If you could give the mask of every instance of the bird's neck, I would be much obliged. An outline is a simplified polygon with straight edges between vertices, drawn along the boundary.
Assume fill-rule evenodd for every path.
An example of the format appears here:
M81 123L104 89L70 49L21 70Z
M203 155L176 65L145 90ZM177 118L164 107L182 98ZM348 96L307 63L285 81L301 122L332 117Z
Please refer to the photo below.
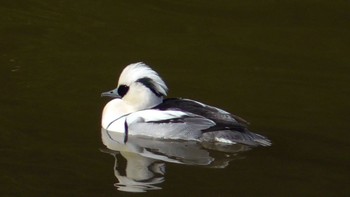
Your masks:
M139 98L135 100L126 100L124 101L125 103L128 107L129 113L130 113L146 109L149 109L158 105L163 102L163 97L154 97L156 96L152 97Z
M122 99L124 102L125 106L128 106L129 113L137 111L151 108L163 102L163 98L164 97L155 95L151 90L142 86L141 87L143 88L138 88L134 87L129 93L125 95Z

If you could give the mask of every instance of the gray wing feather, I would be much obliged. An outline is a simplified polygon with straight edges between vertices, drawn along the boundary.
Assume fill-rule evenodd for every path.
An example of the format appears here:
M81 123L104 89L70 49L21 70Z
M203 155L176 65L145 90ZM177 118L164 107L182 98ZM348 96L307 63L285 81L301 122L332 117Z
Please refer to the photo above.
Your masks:
M133 134L133 131L137 131L137 135L142 135L149 136L157 138L170 139L198 140L202 136L202 131L211 127L215 125L213 121L193 114L187 113L187 115L183 117L161 120L157 121L151 120L153 121L147 121L142 118L137 119L132 122L128 122L129 126L129 130L130 134Z

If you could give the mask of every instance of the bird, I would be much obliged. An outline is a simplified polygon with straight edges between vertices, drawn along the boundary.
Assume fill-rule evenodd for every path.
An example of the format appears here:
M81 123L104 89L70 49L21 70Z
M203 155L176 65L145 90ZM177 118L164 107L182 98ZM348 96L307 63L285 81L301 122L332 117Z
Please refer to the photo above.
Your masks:
M110 132L116 132L124 134L124 143L126 143L129 135L167 140L191 140L199 142L212 143L218 143L226 145L235 144L241 144L251 146L270 146L271 142L268 138L262 135L252 132L248 128L248 122L236 115L230 113L222 109L193 100L185 98L165 98L169 89L159 74L146 64L142 62L138 62L127 65L121 73L118 82L117 88L103 93L100 96L113 98L103 107L101 123L102 128Z

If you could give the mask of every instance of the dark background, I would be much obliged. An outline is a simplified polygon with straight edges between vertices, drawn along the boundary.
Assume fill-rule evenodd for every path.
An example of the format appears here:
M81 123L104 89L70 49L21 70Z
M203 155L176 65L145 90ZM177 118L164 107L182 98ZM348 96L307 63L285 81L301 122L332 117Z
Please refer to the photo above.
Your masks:
M295 196L349 196L349 163L350 55L349 1L299 0L291 1L257 0L231 1L217 1L119 0L85 1L1 0L0 5L0 112L0 153L0 196L100 196L129 195L118 191L113 185L117 181L113 174L114 158L99 151L103 146L100 136L100 121L101 111L107 100L100 98L100 93L115 87L121 70L129 63L143 61L159 72L170 88L169 96L191 98L219 107L243 117L252 123L250 129L271 138L274 146L267 148L258 148L242 154L245 159L234 161L225 169L212 169L172 164L168 164L162 190L145 193L149 195L155 195L270 196L290 195Z

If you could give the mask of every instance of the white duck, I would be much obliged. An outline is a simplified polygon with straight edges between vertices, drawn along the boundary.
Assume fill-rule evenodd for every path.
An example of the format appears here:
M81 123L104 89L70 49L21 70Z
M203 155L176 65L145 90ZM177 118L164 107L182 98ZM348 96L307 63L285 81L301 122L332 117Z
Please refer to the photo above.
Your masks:
M107 103L103 110L102 119L102 127L110 132L115 132L124 133L126 143L128 135L137 135L165 139L195 140L201 142L216 142L230 144L239 143L254 146L261 145L268 146L272 143L264 136L250 132L247 128L247 122L241 118L225 111L193 100L177 98L164 99L167 93L167 86L157 73L144 63L139 62L127 66L122 72L120 76L117 88L111 91L105 92L100 96L109 96L115 98Z

